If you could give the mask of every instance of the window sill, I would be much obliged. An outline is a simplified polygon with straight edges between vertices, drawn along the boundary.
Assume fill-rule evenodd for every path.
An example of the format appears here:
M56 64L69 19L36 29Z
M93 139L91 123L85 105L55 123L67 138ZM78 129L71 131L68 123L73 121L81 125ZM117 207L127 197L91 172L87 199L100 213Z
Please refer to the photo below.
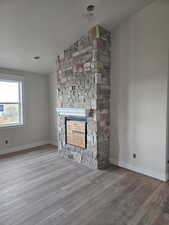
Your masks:
M3 124L5 125L0 125L0 129L14 128L23 128L24 126L24 124L5 124L7 125Z

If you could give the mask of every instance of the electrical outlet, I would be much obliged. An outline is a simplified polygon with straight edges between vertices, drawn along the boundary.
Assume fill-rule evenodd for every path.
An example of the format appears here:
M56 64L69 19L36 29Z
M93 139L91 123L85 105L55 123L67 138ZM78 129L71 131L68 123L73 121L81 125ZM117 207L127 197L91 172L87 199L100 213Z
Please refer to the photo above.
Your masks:
M133 157L135 160L136 158L136 154L134 152Z
M10 141L6 140L4 141L5 145L8 145L10 143L8 142Z

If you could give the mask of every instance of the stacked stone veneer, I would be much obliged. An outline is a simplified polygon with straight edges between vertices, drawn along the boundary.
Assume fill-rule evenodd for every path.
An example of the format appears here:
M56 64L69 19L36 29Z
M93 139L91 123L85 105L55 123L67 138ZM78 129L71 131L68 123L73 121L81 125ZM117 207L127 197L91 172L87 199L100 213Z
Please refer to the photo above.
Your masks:
M102 169L107 167L109 164L108 160L109 154L109 140L110 134L109 130L110 124L110 109L109 105L110 95L110 59L111 37L111 33L98 25L90 30L86 36L84 36L70 47L64 51L64 54L57 57L57 108L83 108L89 110L90 112L86 119L87 119L87 149L83 149L65 144L65 119L63 115L57 115L58 139L58 152L64 157L75 160L89 167Z

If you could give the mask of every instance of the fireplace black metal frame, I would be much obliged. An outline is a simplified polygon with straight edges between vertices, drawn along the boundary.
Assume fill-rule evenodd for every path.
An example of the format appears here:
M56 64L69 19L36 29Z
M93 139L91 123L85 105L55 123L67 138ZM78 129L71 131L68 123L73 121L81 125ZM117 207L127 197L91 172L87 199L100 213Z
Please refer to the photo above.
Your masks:
M69 117L65 117L65 144L68 145L76 147L83 149L86 149L87 147L87 118L83 117L67 116ZM68 144L67 141L67 121L71 121L69 120L76 121L84 121L85 123L85 148L80 147L75 145Z

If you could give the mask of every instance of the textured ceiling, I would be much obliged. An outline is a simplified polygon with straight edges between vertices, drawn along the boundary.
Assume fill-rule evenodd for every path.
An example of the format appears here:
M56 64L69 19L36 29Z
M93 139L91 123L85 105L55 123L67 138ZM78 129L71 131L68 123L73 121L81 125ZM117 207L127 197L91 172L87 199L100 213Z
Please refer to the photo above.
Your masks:
M48 74L52 72L54 68L56 55L75 41L82 35L88 31L94 24L100 24L105 26L110 29L130 14L143 7L153 0L0 0L0 59L0 67L10 69L21 70L43 74ZM92 19L88 19L85 15L85 7L87 2L95 3L96 7L95 15ZM33 56L41 56L40 60L33 60Z

